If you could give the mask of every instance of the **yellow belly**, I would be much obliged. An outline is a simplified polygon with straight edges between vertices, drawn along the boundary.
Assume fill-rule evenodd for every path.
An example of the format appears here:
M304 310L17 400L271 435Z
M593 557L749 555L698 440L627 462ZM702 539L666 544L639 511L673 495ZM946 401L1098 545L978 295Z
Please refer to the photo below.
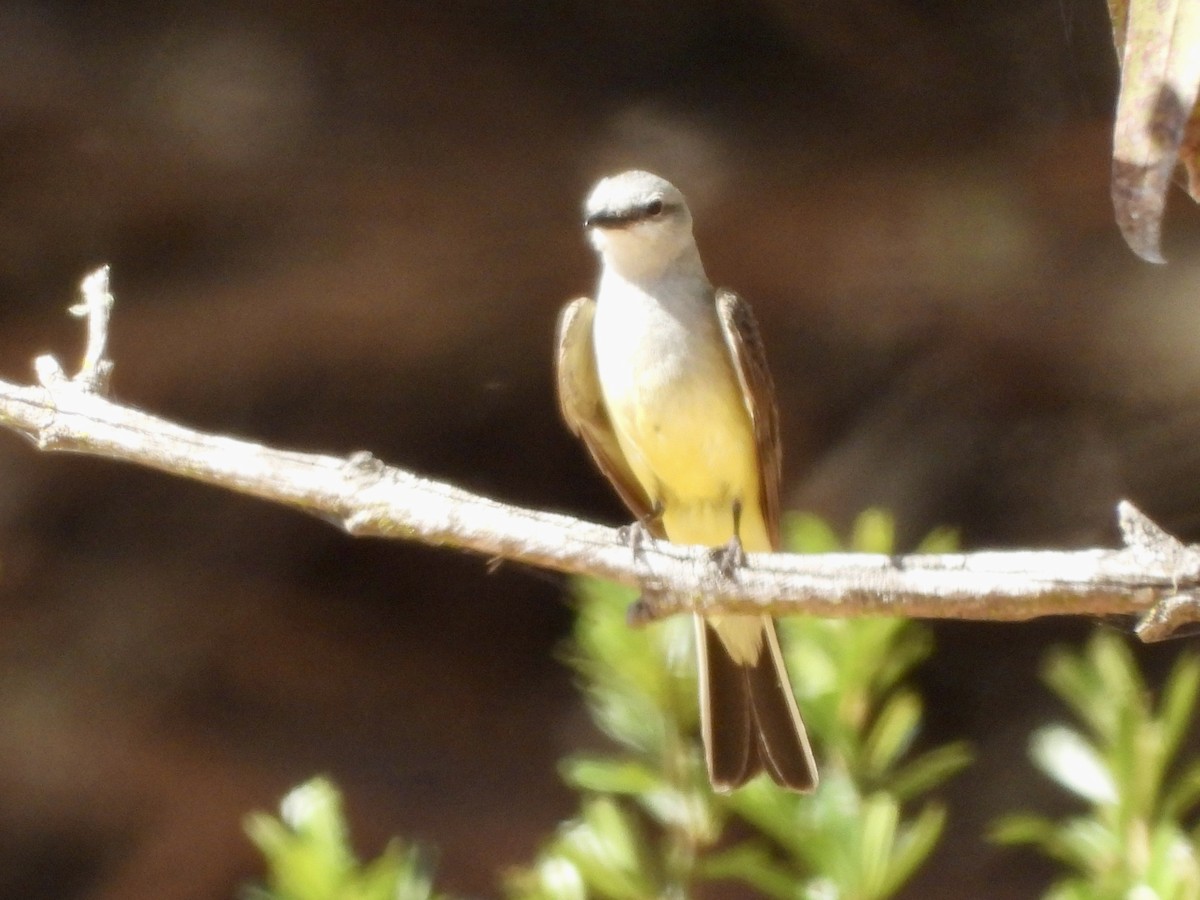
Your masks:
M735 534L733 508L739 502L743 510L740 533L745 548L754 551L772 549L760 514L758 456L746 401L715 311L706 298L690 297L686 291L668 285L650 293L639 286L614 279L607 289L603 282L593 325L598 375L614 431L631 470L651 498L663 509L662 521L669 540L679 543L723 546Z
M650 496L661 504L663 525L669 539L677 543L721 546L734 535L734 502L741 504L740 536L747 551L771 550L759 507L759 478L757 452L751 425L740 390L731 371L719 369L706 378L696 377L677 379L671 385L636 385L611 412L620 445L634 472Z

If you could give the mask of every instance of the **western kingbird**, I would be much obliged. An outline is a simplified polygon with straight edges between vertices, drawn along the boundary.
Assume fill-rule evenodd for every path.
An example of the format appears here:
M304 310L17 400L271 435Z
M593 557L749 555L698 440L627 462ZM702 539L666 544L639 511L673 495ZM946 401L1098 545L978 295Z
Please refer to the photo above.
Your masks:
M691 215L681 192L664 179L640 170L601 179L585 202L585 226L602 263L596 299L576 298L559 315L556 358L559 403L565 420L645 528L676 543L770 552L779 548L780 441L774 391L756 324L747 304L733 292L714 289L706 275L693 237ZM817 784L816 766L782 658L773 620L764 616L695 616L702 728L710 779L717 790L735 789L764 768L777 783L796 791L811 791Z

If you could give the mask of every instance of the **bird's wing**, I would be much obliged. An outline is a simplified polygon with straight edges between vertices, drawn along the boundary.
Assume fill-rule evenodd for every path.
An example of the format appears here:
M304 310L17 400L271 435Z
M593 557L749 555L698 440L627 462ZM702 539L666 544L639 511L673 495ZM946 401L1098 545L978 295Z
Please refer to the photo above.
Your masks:
M758 328L749 305L735 293L722 289L717 291L716 304L720 324L740 382L746 406L752 421L760 468L760 494L761 508L773 548L780 549L780 509L781 449L778 412L773 384Z
M580 297L566 305L559 316L556 340L557 393L561 412L569 428L581 438L598 466L636 517L657 537L662 537L661 527L654 518L653 504L631 469L619 445L601 392L592 338L595 303L591 298Z

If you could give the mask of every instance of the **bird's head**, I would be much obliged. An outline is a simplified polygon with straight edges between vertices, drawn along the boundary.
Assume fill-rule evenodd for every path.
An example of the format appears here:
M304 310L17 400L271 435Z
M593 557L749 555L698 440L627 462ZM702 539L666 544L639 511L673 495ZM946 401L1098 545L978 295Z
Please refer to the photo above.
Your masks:
M682 194L673 184L658 176L641 170L633 170L599 180L585 202L585 223L591 242L605 263L630 276L649 274L673 265L687 253L689 257L696 254L692 230L692 218Z

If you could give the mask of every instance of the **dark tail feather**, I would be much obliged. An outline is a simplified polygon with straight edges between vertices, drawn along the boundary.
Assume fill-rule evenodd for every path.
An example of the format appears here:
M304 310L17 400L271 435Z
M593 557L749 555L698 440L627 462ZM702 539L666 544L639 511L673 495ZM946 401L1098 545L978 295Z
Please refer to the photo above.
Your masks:
M714 628L702 617L696 616L701 722L710 780L716 790L729 790L740 786L760 771L746 668L735 663Z
M805 727L799 713L780 649L774 621L764 617L764 647L757 664L748 669L749 690L757 731L759 753L762 764L776 783L800 792L811 792L818 784L818 775Z
M729 790L742 785L764 768L774 781L784 787L801 792L812 791L817 783L817 772L802 720L798 712L780 652L773 621L763 617L763 646L756 663L744 666L734 661L714 628L697 616L697 632L700 669L701 717L710 778L716 790Z

